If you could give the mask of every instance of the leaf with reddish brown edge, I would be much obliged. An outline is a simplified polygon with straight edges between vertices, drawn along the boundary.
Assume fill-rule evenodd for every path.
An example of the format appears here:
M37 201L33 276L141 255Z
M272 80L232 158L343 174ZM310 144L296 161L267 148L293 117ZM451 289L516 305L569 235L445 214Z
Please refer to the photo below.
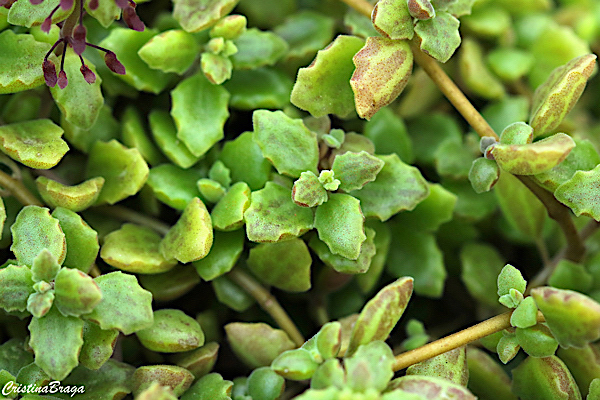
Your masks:
M408 367L406 375L431 376L435 376L447 379L462 386L466 386L469 380L469 372L467 364L466 346L461 347L448 351L432 358Z
M566 365L578 384L583 396L588 396L588 387L591 391L590 385L594 379L598 381L600 376L600 343L590 344L581 349L571 348L567 349L559 348L557 355ZM595 397L588 397L589 400Z
M513 382L511 391L522 399L557 399L582 400L581 394L573 377L568 369L562 360L555 356L540 358L530 357L526 359L517 367L512 370Z
M1 50L0 63L0 94L13 93L22 91L34 88L43 84L45 75L40 67L44 59L44 55L48 50L48 44L37 42L32 34L16 34L10 29L0 32L0 46Z
M594 70L596 62L596 55L592 54L586 54L573 59L566 64L555 69L549 77L543 84L539 86L534 95L532 102L532 110L530 120L530 125L534 128L535 137L551 131L558 127L564 118L574 106L583 92L587 82Z
M173 0L174 7L173 10L173 16L185 31L192 33L201 31L210 27L217 23L220 19L228 14L237 4L240 0Z
M423 52L443 63L447 62L451 57L459 46L461 42L461 38L459 32L459 20L447 12L439 12L436 17L426 20L422 20L417 23L414 30L420 41L420 47Z
M369 37L363 47L353 58L353 62L356 68L350 81L354 96L356 110L359 116L368 120L380 109L395 100L405 87L412 72L413 56L408 42L378 37Z
M405 310L411 297L413 290L413 278L409 277L402 277L381 289L363 308L354 326L346 354L350 355L356 351L360 345L368 343L375 340L386 340Z
M294 348L294 344L289 337L283 330L274 328L264 323L254 323L235 322L225 325L224 327L228 341L232 349L239 359L245 364L253 368L270 365L274 359L286 350L290 350Z
M579 170L568 180L556 188L555 192L555 196L557 200L566 205L578 216L583 215L588 216L600 222L600 205L597 200L598 192L598 183L600 179L600 164L593 169L589 171L585 171Z
M491 153L501 169L516 175L535 175L550 170L564 160L575 146L575 143L569 135L562 133L558 133L544 139L528 144L505 144L499 143L495 145L491 146Z
M408 394L414 394L419 395L418 399L433 400L443 399L464 400L476 400L477 398L466 388L462 386L443 378L428 376L407 375L391 381L387 388L387 392L391 392L399 391L406 394L407 398L413 398L408 396Z
M551 287L540 287L532 290L531 294L535 300L538 307L544 315L546 322L552 333L561 346L565 348L573 347L582 348L588 343L596 341L600 338L600 304L589 297L583 294L569 290L558 289Z
M411 16L420 20L424 20L436 17L435 9L429 0L408 0L407 3L409 12Z
M414 26L412 18L409 11L409 7L406 0L382 0L377 2L372 12L371 17L373 27L384 37L396 40L407 39L412 39L414 32Z

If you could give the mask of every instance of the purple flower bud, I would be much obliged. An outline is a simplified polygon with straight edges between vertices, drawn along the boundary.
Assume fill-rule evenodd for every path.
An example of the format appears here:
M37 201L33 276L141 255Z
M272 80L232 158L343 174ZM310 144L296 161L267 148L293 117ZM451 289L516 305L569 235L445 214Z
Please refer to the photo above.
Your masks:
M90 0L89 4L88 2L88 6L91 10L95 10L97 9L99 5L99 1L97 0Z
M52 25L52 21L51 17L47 17L43 22L41 26L41 30L46 33L49 33L50 30Z
M96 81L96 77L94 73L87 65L83 64L80 68L81 73L83 74L84 78L88 84L92 84Z
M123 9L129 5L129 1L127 0L115 0L116 5L121 9Z
M85 39L86 37L86 28L80 23L74 30L73 34L72 47L74 51L77 55L81 55L86 47Z
M66 74L64 70L61 70L59 73L57 82L60 89L64 89L67 85L68 84L68 80Z
M141 20L136 13L134 8L130 5L123 9L122 15L123 19L126 23L130 29L141 32L144 31L145 27L144 23Z
M68 10L72 8L73 4L73 0L60 0L60 8L64 10Z
M105 62L108 68L115 73L122 75L126 73L125 67L118 60L115 53L111 51L108 51L105 55Z
M42 66L45 80L47 86L51 87L55 86L57 82L57 78L56 69L54 64L51 60L47 59L46 58L43 62Z

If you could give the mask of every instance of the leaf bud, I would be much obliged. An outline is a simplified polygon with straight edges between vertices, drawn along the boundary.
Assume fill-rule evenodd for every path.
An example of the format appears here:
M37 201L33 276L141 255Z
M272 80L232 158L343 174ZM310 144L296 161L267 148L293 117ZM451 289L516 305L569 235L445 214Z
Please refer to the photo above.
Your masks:
M488 147L496 143L497 143L497 141L494 137L490 136L485 136L480 139L480 149L481 153L485 154Z
M44 75L44 78L47 86L52 87L56 86L57 80L57 76L56 69L54 64L51 60L47 59L46 58L43 62L42 67Z
M59 72L57 82L60 89L64 89L67 85L68 84L68 80L66 74L67 73L63 70Z
M85 79L88 84L92 84L96 82L96 77L94 73L87 65L83 64L80 68L80 70Z
M99 1L97 0L90 0L90 2L88 4L89 9L91 10L95 10L97 9L99 5Z
M435 10L433 6L429 0L408 0L407 3L409 12L411 16L420 20L427 20L435 17L436 15Z
M86 29L83 24L79 24L74 30L73 35L72 46L74 51L77 55L81 55L87 46L85 41L86 37Z
M49 33L50 30L52 25L52 20L50 16L43 21L43 22L41 26L41 30L46 33Z
M126 73L125 67L118 60L115 53L111 51L108 51L105 55L105 62L108 68L115 73L122 75Z
M134 8L130 5L129 5L123 9L123 19L126 23L130 29L141 32L146 28L144 24L136 13Z
M63 10L68 10L72 8L73 6L73 0L60 0L60 8Z

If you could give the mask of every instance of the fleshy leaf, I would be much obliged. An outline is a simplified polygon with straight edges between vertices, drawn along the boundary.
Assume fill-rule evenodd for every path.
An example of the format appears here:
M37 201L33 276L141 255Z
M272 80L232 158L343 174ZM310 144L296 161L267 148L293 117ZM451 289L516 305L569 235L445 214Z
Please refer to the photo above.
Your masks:
M202 259L194 262L193 265L202 279L206 281L210 281L230 271L234 266L238 260L243 250L245 236L243 230L236 230L238 231L228 232L215 231L213 244L208 255Z
M395 40L402 39L412 39L414 34L413 17L410 13L409 6L405 0L381 0L376 3L371 16L372 23L375 29L382 35L387 38Z
M315 117L319 117L329 114L335 114L342 117L349 115L354 109L354 96L349 81L354 71L354 65L351 60L364 44L363 40L357 37L344 35L339 35L328 47L319 51L313 63L307 67L299 70L291 95L291 102L298 107L309 112Z
M97 370L112 356L114 348L119 333L116 329L106 330L101 329L97 324L89 321L84 321L83 337L84 341L79 357L79 363L89 369Z
M476 94L484 98L497 100L505 97L505 89L501 81L494 75L490 71L483 57L483 51L480 45L474 39L465 39L461 47L459 62L461 75L468 88Z
M600 363L598 362L600 355L600 347L596 344L590 344L581 349L571 348L567 349L561 348L558 351L557 356L565 363L569 370L573 375L578 384L583 396L590 396L586 399L592 400L594 391L590 385L595 381L597 386L596 390L596 394L600 394L597 390L600 389L600 375Z
M515 145L519 145L528 144L532 143L533 139L533 128L529 125L523 122L516 122L509 125L501 132L500 137L500 143L504 144ZM481 152L485 154L485 150Z
M230 79L223 85L231 93L230 104L231 107L243 110L251 110L264 108L271 109L281 109L289 103L293 82L290 77L278 69L267 67L264 67L251 70L235 70Z
M187 369L188 370L193 373L196 378L202 377L211 371L217 359L219 349L220 345L215 342L209 342L198 349L180 354L175 354L169 359L177 365Z
M492 146L491 153L496 161L502 169L516 175L535 175L550 170L564 160L575 146L575 143L571 137L563 133L558 133L547 138L528 144L516 145L504 144L500 143Z
M431 400L442 398L454 398L464 400L476 400L477 398L466 388L462 386L443 378L427 376L407 375L393 380L389 384L387 390L401 390L402 393L406 392L421 395L417 398Z
M600 304L588 297L582 294L577 292L549 287L540 287L532 290L531 293L537 305L544 315L549 328L552 333L561 346L565 348L574 347L580 348L584 347L587 343L595 341L600 338Z
M272 169L271 163L263 157L261 149L252 139L254 133L250 132L244 132L235 139L226 142L219 157L230 171L232 180L235 182L244 181L253 191L263 188L270 176Z
M283 330L275 329L264 323L252 323L234 322L224 326L225 331L230 345L235 354L247 365L253 368L264 366L269 366L277 356L287 350L293 349L295 346L289 337Z
M223 304L235 311L240 312L244 312L255 303L255 300L243 289L232 281L226 276L220 276L211 281L212 286L216 299Z
M488 62L492 71L503 80L509 82L513 82L523 77L532 69L535 60L531 53L528 52L521 49L508 47L499 47L490 51L487 57Z
M56 306L62 315L79 317L92 311L97 304L101 301L102 295L97 283L88 275L77 269L66 268L62 268L57 275L54 283L55 293L55 302Z
M461 278L471 295L481 303L491 307L497 306L498 302L498 297L495 293L497 289L497 277L505 263L497 250L493 247L489 245L481 243L466 243L460 251L460 258L462 266L461 273Z
M361 210L359 200L349 195L340 193L332 193L328 201L316 209L314 224L318 232L320 239L327 244L332 253L340 255L355 261L359 256L362 243L366 240L366 236L364 232L364 217Z
M61 137L63 133L63 129L55 124L49 119L39 119L0 126L0 148L5 154L31 168L40 169L48 169L53 167L58 164L69 148L67 144Z
M529 296L523 299L516 308L511 315L510 321L512 326L520 328L529 328L537 324L537 313L538 309L533 298Z
M201 67L205 77L214 85L219 85L231 78L233 69L233 65L229 57L219 54L215 54L208 52L204 52L201 56Z
M573 59L566 64L555 69L544 83L535 91L532 103L532 111L530 121L530 125L534 128L536 136L549 132L557 128L564 118L574 106L583 92L587 82L593 72L596 61L596 55L592 54L586 54Z
M97 200L97 204L113 204L137 193L145 183L148 177L149 171L147 164L138 150L134 148L128 149L116 140L112 140L109 142L96 141L90 151L89 155L86 175L90 178L100 176L105 179L105 183Z
M104 184L104 178L100 177L96 177L85 181L80 184L72 186L64 185L59 182L49 179L43 176L39 176L36 180L36 185L39 192L46 203L52 207L62 207L76 212L81 211L89 207L95 203Z
M68 122L82 129L90 129L95 123L104 104L104 99L100 87L102 80L97 73L95 82L91 84L86 81L80 71L81 65L81 61L77 55L73 52L67 52L64 64L65 71L69 80L67 87L62 90L58 85L49 89L55 102ZM96 72L95 66L88 61L83 59L85 63L92 72Z
M55 295L53 291L48 291L46 292L37 292L30 295L27 301L27 311L31 313L34 318L40 318L46 315L50 310L54 302Z
M211 373L196 381L184 394L181 398L183 400L227 400L231 399L231 394L233 382L228 380L224 380L220 374L216 373Z
M188 148L194 156L199 157L203 155L216 143L224 137L223 127L229 115L228 106L229 94L221 85L214 85L201 73L197 73L192 76L180 82L171 92L172 103L171 114L177 126L177 136Z
M374 181L377 175L383 167L384 163L381 159L371 155L364 150L359 153L349 152L336 156L332 165L332 170L335 174L336 178L340 180L340 184L339 189L348 192L354 190L360 189L370 182Z
M182 30L173 29L161 33L153 37L138 50L138 54L143 61L147 63L150 68L157 69L166 72L173 72L181 75L191 66L199 51L199 47L194 36Z
M137 398L142 398L141 393L146 389L157 383L161 386L169 388L174 398L178 398L190 387L194 380L193 374L184 368L172 365L148 365L137 368L132 377L131 383L133 395Z
M368 184L360 190L354 191L350 194L360 200L363 213L366 217L378 217L381 221L385 221L398 212L405 210L412 210L423 200L429 195L429 186L418 169L402 162L396 154L378 156L385 164L377 176L376 180Z
M359 116L368 120L380 109L386 106L396 99L405 87L412 72L413 56L408 42L378 37L368 37L364 47L353 56L353 62L356 68L350 80L350 84L354 93L354 98L356 110Z
M186 265L179 265L175 267L167 272L161 274L145 275L140 275L138 278L142 287L152 293L154 301L169 301L177 299L190 291L200 282L200 278L191 264Z
M10 24L28 27L37 26L41 25L51 12L60 2L55 0L51 0L41 3L43 4L34 4L29 1L22 1L12 5L9 10L7 19ZM65 9L61 7L52 15L51 23L54 24L64 20L73 12L73 8L74 2L72 2L72 6Z
M173 16L187 32L198 32L214 25L223 17L228 14L237 4L240 0L176 0L174 3Z
M154 312L154 320L153 325L147 328L137 331L136 334L142 345L148 349L158 352L171 353L187 351L195 349L204 344L204 334L198 322L184 313L183 311L176 309L162 309Z
M65 236L68 252L63 264L64 267L75 268L87 273L96 259L99 248L97 232L93 229L76 213L64 208L58 207L52 212L52 216L57 219Z
M15 255L19 264L31 266L39 253L44 249L48 249L59 264L62 264L66 256L66 241L65 236L59 224L59 221L51 216L48 209L35 206L25 206L18 214L15 222L11 227L13 242L10 248Z
M511 381L506 373L494 358L484 351L474 347L467 347L467 357L469 372L469 380L468 387L471 392L481 398L487 398L501 400L517 400L517 397L512 394L510 390Z
M597 221L600 221L600 206L596 197L598 181L600 180L600 164L590 171L578 171L568 180L556 188L555 197L561 202L571 208L576 216L585 215L591 217Z
M217 37L221 37L227 40L231 40L235 39L245 32L247 28L247 19L244 15L234 14L225 17L218 21L217 24L212 27L209 33L211 38Z
M45 54L48 50L48 44L37 42L32 35L26 34L16 34L10 29L6 29L0 33L0 46L3 50L0 62L0 70L4 72L0 76L0 94L13 93L34 88L44 83L44 77L41 65Z
M200 193L197 187L196 183L202 176L198 170L191 168L186 170L178 167L172 164L162 164L151 169L150 168L147 184L152 190L157 199L171 207L182 211L192 199L196 197L200 197Z
M285 378L292 380L303 380L310 379L318 367L318 363L314 359L311 353L307 350L303 348L298 348L300 349L289 350L282 353L272 362L271 367L273 370Z
M464 346L448 351L430 359L413 365L406 370L406 375L433 376L447 379L462 386L466 386L469 380L469 373L467 365L466 347Z
M213 230L210 216L203 202L198 198L194 198L188 204L177 222L169 231L160 243L159 250L164 257L168 260L177 260L183 263L194 261L204 258L209 252L213 242Z
M468 177L475 192L479 194L490 191L494 186L498 180L500 175L500 171L498 165L495 161L487 159L483 157L479 157L473 161Z
M150 112L148 119L153 138L160 149L172 162L181 168L188 168L195 164L199 158L193 155L186 146L177 137L177 129L173 120L168 112L160 110L154 110Z
M457 200L457 196L439 184L429 184L429 195L411 211L406 211L397 215L395 218L396 223L404 226L408 229L421 232L434 232L443 224L450 221L453 217L453 213Z
M338 254L334 254L326 244L316 236L312 237L309 242L309 246L326 265L341 273L350 274L362 274L370 270L372 264L372 260L376 253L376 248L374 243L375 231L369 228L365 228L366 240L360 245L360 254L356 260L352 260Z
M366 344L375 340L386 340L405 310L411 297L413 290L413 278L409 277L402 277L381 289L363 308L354 326L346 354L352 354L358 349L360 345Z
M396 153L402 161L409 163L413 163L414 158L411 139L408 134L406 126L401 117L389 108L383 108L376 113L369 121L365 123L363 134L373 142L375 146L375 154L389 154Z
M31 267L32 275L32 279L36 282L44 281L49 282L53 281L61 267L57 262L56 259L48 249L43 249L35 258Z
M518 353L520 349L520 344L514 333L506 334L506 331L502 331L502 336L498 342L495 350L498 355L498 357L503 364L506 364L513 359Z
M284 391L285 387L285 381L283 377L275 372L271 367L262 367L253 371L248 378L247 384L248 390L248 394L254 399L274 400L280 398Z
M295 238L293 239L276 243L263 243L251 249L247 260L247 264L250 270L262 281L267 284L289 292L303 292L309 290L311 286L310 269L312 263L312 259L308 248L302 239Z
M56 308L52 308L43 318L33 318L29 325L30 338L29 345L33 348L35 355L35 363L51 377L58 380L63 380L78 364L78 356L83 343L83 322L80 318L62 316Z
M33 287L34 283L32 276L32 272L30 268L26 266L10 265L0 270L0 307L6 311L25 311L27 307L27 301L30 295L36 292Z
M256 110L253 114L253 125L254 129L252 138L260 147L264 156L273 164L279 173L298 178L303 171L317 172L317 165L319 157L319 153L316 134L308 129L300 119L291 119L281 111Z
M298 205L304 207L315 207L320 205L328 199L327 191L314 173L310 171L306 171L301 173L300 177L295 181L292 190L292 200Z
M244 182L237 182L232 186L213 208L211 212L212 223L215 230L229 231L238 229L242 227L244 223L244 214L250 204L251 191L248 185Z
M151 304L152 300L152 294L140 287L135 276L122 273L123 272L113 272L99 276L93 280L100 286L102 294L102 300L94 309L91 313L85 315L84 317L100 325L101 329L117 329L127 335L144 328L151 326L153 321L153 316Z
M176 265L176 261L169 261L164 258L158 249L162 237L158 234L148 228L131 224L124 224L120 229L112 232L105 236L100 255L103 260L108 264L114 267L131 273L152 274L165 272L171 269Z
M377 391L381 391L385 389L394 374L392 367L394 361L394 357L392 351L388 345L381 340L376 340L360 346L351 356L344 359L344 364L347 376L347 385L352 388L355 392L369 392L369 388Z
M267 182L264 188L260 190L252 192L250 205L244 213L244 217L246 224L246 232L249 240L256 242L276 242L300 236L309 230L313 228L314 215L313 210L296 205L291 198L291 191L273 182Z
M273 64L283 56L288 51L288 45L286 41L279 36L272 32L266 31L261 31L256 28L250 28L240 36L233 41L238 50L236 53L231 56L231 60L235 69L252 69Z
M581 394L573 377L563 362L555 356L541 358L529 357L523 361L520 365L512 370L513 382L512 387L513 393L522 398L564 399L581 400Z
M527 328L517 328L515 331L516 338L521 347L529 356L536 357L548 357L554 355L558 347L558 343L546 325L542 324L538 324Z
M442 11L437 13L433 19L419 21L415 26L414 31L421 41L420 47L423 52L443 63L447 62L461 43L461 38L459 32L459 20L447 12Z
M165 161L155 144L150 139L143 124L142 118L140 114L133 106L130 106L125 109L121 118L121 138L124 145L130 148L136 148L147 162L153 166Z
M561 289L567 289L587 293L593 285L594 278L592 274L588 272L584 265L576 263L566 259L562 259L558 263L548 280L548 285L554 287Z
M516 268L510 264L506 264L503 268L498 276L497 283L498 288L497 292L498 296L508 295L511 289L517 290L522 293L524 293L526 288L527 282L523 277L520 271Z

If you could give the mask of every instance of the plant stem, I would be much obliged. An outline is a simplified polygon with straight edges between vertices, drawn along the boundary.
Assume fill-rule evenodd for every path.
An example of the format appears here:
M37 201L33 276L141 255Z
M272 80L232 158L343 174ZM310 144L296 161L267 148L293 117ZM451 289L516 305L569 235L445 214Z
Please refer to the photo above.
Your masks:
M29 205L33 205L42 207L45 205L33 195L24 185L21 181L14 178L2 171L0 171L0 186L11 193L19 202L25 206Z
M407 367L426 360L465 345L489 335L511 327L510 318L513 311L509 311L486 320L468 328L435 341L427 344L416 349L402 353L396 356L393 366L393 371L398 371ZM545 319L542 313L538 311L537 318L537 322L544 322Z
M165 236L171 227L163 222L120 205L114 205L112 206L102 206L91 209L91 211L96 211L105 215L107 215L126 221L146 226Z
M241 287L256 300L259 304L275 321L288 335L298 347L304 344L305 340L301 333L288 315L278 302L276 298L254 279L239 268L235 268L227 274L229 278Z

